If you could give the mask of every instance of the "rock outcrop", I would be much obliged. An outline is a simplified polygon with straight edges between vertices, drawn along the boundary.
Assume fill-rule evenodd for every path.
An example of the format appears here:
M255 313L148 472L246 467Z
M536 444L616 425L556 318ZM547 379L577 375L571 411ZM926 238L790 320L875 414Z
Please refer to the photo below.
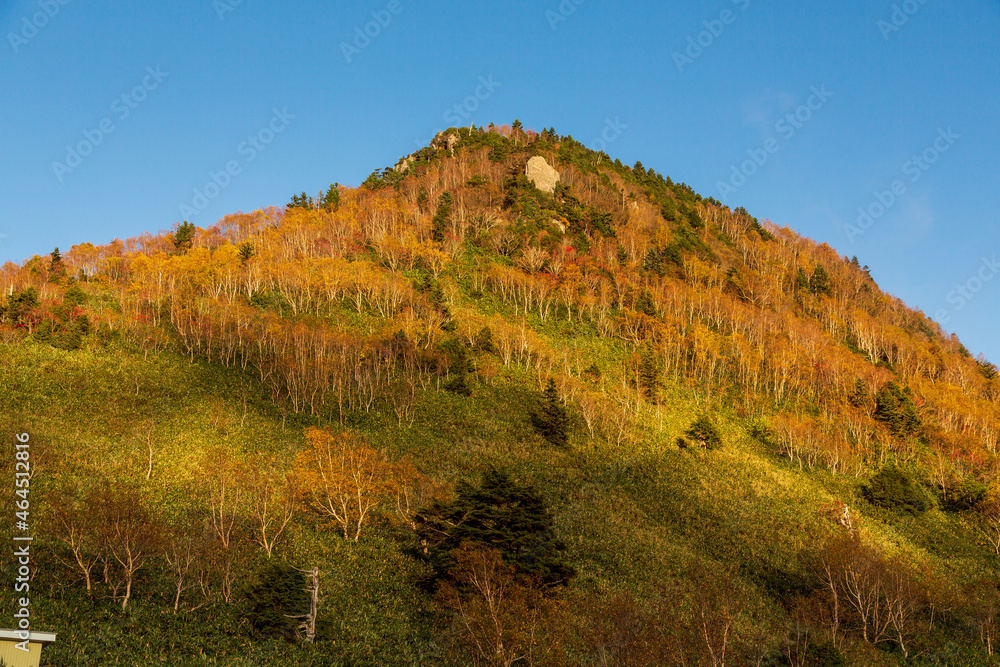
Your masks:
M525 173L529 180L539 189L550 194L554 193L555 187L559 180L559 172L548 164L543 156L535 156L530 158L527 164Z
M445 134L441 131L434 139L431 143L431 147L438 150L447 149L454 156L454 147L460 142L460 137L454 133Z

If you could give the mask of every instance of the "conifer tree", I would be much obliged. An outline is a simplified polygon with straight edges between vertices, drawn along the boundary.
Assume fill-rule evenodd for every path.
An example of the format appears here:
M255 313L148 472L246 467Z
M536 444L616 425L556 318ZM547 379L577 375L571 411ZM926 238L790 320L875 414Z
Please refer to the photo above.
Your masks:
M832 292L832 285L828 273L822 265L817 265L809 282L810 291L814 294L821 294L829 296Z
M647 344L642 351L640 357L640 376L641 390L646 399L653 403L659 403L660 375L659 365L651 349Z
M885 423L891 433L895 436L901 438L916 434L920 428L921 423L916 406L913 402L909 388L903 389L897 383L889 381L879 391L876 397L876 409L873 416L877 420Z
M446 191L439 196L438 209L432 221L432 239L439 243L444 241L447 226L450 220L451 207L453 200L451 193Z
M415 517L417 542L416 555L430 565L434 572L429 583L435 583L455 566L453 552L466 543L499 550L505 562L515 567L519 573L534 577L544 584L563 584L575 575L573 569L561 560L561 553L565 547L555 534L553 518L540 495L532 486L517 483L504 471L492 467L483 473L481 484L477 488L466 482L458 483L456 498L450 502L435 501L430 507L417 513Z
M324 209L335 211L339 208L340 198L339 183L335 183L331 185L322 198L321 205Z
M250 607L248 618L253 629L260 637L295 640L298 618L309 612L309 602L306 592L306 578L301 572L286 564L276 561L270 561L262 573L259 581L248 589L246 596Z
M195 234L195 225L185 221L178 225L173 236L173 242L175 247L182 252L185 252L192 247L193 241Z
M540 414L531 414L531 421L536 429L549 443L559 447L566 447L568 443L568 418L565 409L561 403L554 380L550 378L543 396Z
M239 256L242 264L246 264L255 254L255 250L253 244L247 240L239 246Z
M700 415L685 432L685 435L692 439L702 447L708 449L716 448L722 444L721 436L715 426L707 415Z
M651 295L648 290L644 290L636 301L636 311L647 315L651 317L656 317L657 313L656 308Z

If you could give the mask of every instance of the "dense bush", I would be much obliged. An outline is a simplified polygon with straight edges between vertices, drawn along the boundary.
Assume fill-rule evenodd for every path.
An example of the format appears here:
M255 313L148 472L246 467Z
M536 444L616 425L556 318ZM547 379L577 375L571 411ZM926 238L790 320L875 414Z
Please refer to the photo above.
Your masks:
M708 449L716 448L722 444L722 439L718 430L708 416L702 415L697 418L685 432L685 435L701 447Z
M432 586L455 566L454 552L466 543L498 550L506 563L515 567L518 573L534 578L545 584L565 583L574 576L574 570L563 559L564 544L555 536L553 518L540 495L532 486L518 483L503 471L492 468L484 472L481 485L477 487L467 483L459 483L455 500L448 503L437 501L415 516L417 545L414 551L416 556L430 565L434 574L425 582Z
M862 487L862 495L866 500L879 507L915 515L926 511L931 508L933 504L929 495L922 485L903 470L895 466L887 466L874 475L867 484Z
M250 607L248 619L255 633L262 638L282 638L288 640L295 639L299 618L309 612L309 599L306 593L306 578L301 572L289 565L275 561L269 563L260 575L260 580L248 590L247 597Z

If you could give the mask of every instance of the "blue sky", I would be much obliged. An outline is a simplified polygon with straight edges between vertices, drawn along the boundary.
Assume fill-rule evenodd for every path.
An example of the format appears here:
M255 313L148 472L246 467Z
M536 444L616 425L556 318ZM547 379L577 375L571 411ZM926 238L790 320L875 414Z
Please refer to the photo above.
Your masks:
M957 333L970 350L1000 362L1000 269L994 261L1000 250L1000 0L876 0L866 3L779 3L760 0L613 3L600 0L483 3L392 0L352 3L281 3L258 0L177 0L167 3L86 3L79 0L16 0L0 4L0 71L3 91L0 130L0 263L87 241L99 243L169 228L183 218L205 227L229 212L283 204L297 191L317 192L334 181L356 186L374 169L392 164L455 121L502 124L518 118L530 129L553 127L630 164L639 161L733 207L740 206L869 264L879 285Z

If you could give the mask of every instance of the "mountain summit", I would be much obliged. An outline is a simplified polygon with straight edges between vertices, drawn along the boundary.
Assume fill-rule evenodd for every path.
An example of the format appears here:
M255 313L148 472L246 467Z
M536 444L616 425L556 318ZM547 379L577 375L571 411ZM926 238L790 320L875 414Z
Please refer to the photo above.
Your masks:
M295 195L287 206L229 215L206 229L179 222L172 230L38 256L0 271L0 381L7 431L31 441L30 491L37 570L32 581L32 622L61 638L46 650L51 664L105 665L108 645L131 664L182 664L209 655L230 664L373 664L868 665L991 664L999 605L1000 489L996 484L1000 383L995 365L972 355L928 317L881 291L861 263L740 208L733 210L640 163L628 166L551 129L536 132L513 126L452 128L412 155L371 174L362 185ZM20 500L9 483L4 507Z

